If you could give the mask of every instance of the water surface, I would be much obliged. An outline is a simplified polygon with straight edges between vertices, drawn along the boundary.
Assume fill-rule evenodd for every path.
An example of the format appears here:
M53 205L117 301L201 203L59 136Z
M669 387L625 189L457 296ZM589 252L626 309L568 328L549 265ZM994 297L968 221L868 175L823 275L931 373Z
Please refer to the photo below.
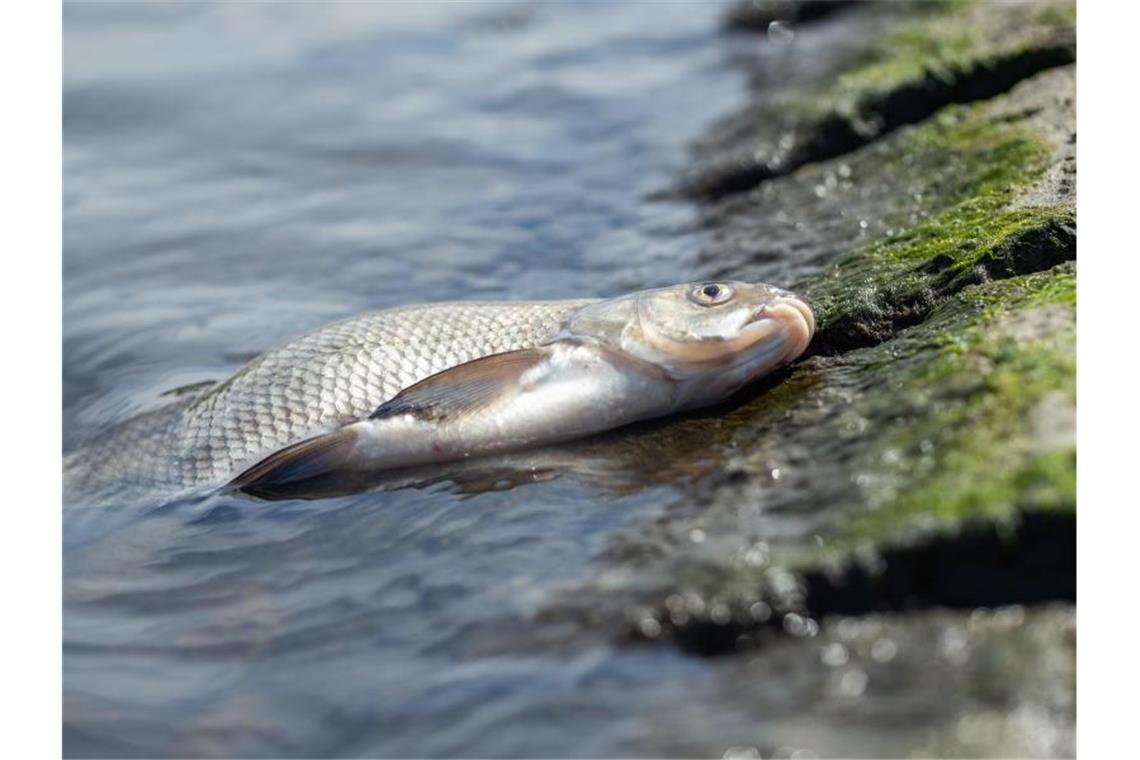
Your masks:
M709 119L741 97L745 82L726 72L726 46L715 30L721 8L703 3L565 4L71 4L65 6L64 158L65 162L65 448L90 438L114 422L165 402L164 392L187 383L224 377L258 352L335 318L408 302L457 298L548 298L609 295L698 276L700 236L690 206L644 200L685 165L686 145ZM649 751L658 700L709 672L706 665L666 649L619 649L599 638L565 646L541 644L531 617L550 591L585 578L607 537L635 526L678 493L670 478L638 478L635 470L616 477L541 477L473 489L452 483L323 499L266 502L225 494L179 503L94 509L81 503L64 505L64 741L67 755L402 755L607 754Z

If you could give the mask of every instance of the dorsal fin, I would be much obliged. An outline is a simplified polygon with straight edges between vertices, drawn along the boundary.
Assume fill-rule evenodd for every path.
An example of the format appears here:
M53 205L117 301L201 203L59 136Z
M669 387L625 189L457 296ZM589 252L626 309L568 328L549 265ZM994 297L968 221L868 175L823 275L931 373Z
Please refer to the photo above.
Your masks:
M329 433L313 437L280 449L246 470L232 480L229 485L256 494L258 489L286 484L326 474L342 468L346 463L358 439L358 432L350 426Z
M528 370L541 364L550 357L550 348L540 347L512 351L483 357L448 369L431 376L407 388L380 406L370 415L370 419L379 419L408 414L424 420L437 421L473 413L508 395L517 391L517 381Z

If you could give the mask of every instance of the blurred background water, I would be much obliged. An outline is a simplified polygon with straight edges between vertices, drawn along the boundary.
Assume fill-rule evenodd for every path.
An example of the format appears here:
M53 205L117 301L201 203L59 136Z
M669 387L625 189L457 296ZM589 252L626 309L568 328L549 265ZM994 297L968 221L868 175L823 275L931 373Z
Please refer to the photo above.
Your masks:
M227 376L250 356L331 319L403 303L454 298L543 298L601 296L698 277L701 233L690 205L645 200L686 165L686 146L712 118L741 100L747 83L726 71L729 44L716 31L723 7L714 3L530 4L294 3L162 4L85 2L65 4L64 159L64 436L67 449L118 420L163 403L162 393L180 385ZM566 476L491 490L460 490L449 484L312 501L261 502L225 494L177 504L95 510L64 506L64 742L66 755L600 755L671 751L654 732L714 676L714 665L664 648L614 648L603 640L544 646L530 617L551 591L586 577L606 538L653 514L678 493L666 479L616 489ZM708 748L699 724L687 730L688 746Z

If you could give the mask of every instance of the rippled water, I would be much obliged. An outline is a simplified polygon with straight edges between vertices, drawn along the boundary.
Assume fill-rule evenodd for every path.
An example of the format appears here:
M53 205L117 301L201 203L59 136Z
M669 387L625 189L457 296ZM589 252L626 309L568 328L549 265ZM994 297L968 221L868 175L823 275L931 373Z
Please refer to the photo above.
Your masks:
M71 4L65 6L65 327L65 448L92 437L111 423L163 403L162 392L191 382L224 377L252 355L330 319L401 303L452 298L537 298L611 294L697 276L699 243L690 206L644 200L684 165L686 141L740 97L745 83L727 72L717 5L700 3L566 4ZM65 504L64 737L67 755L596 754L648 751L659 700L706 672L707 665L665 649L613 649L602 640L543 645L529 617L551 590L585 577L606 538L652 514L677 491L669 477L637 477L637 460L594 474L466 486L445 480L429 487L270 503L228 495L175 504L101 509Z

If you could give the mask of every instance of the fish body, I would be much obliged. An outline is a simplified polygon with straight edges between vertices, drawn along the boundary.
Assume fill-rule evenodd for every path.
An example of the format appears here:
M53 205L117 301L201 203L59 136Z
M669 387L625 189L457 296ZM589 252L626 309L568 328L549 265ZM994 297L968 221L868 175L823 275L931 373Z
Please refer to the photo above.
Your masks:
M451 302L393 308L334 323L258 356L226 380L199 393L125 422L66 458L64 475L70 492L128 485L178 493L233 484L251 491L344 470L392 468L426 464L562 441L722 400L748 382L801 354L815 329L810 310L802 300L778 288L740 283L698 283L639 292L618 298L528 302Z

